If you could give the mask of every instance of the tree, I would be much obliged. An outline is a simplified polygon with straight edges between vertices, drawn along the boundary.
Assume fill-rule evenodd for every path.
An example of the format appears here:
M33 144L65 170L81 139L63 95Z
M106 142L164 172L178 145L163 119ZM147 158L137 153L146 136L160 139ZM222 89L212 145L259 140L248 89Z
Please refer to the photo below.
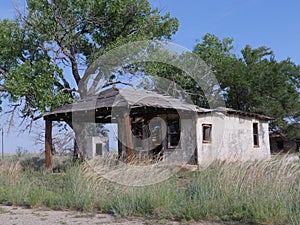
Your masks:
M234 54L233 38L228 38L220 39L214 35L210 34L206 34L195 46L193 52L206 62L207 65L211 70L219 83L218 93L223 95L226 106L238 110L266 115L274 118L270 125L270 129L290 138L297 132L291 132L291 126L288 124L299 123L300 115L300 97L299 93L300 87L300 67L288 59L277 61L271 49L266 47L259 47L253 50L248 44L244 47L239 55ZM181 94L189 94L194 103L202 107L209 107L206 93L209 86L214 85L207 82L200 87L195 80L177 67L155 62L149 62L143 65L146 74L154 75L154 82L159 76L173 82L161 82L159 77L156 87L166 91L171 87L172 96L179 97L175 95L182 90ZM189 54L183 53L176 56L178 62L190 63ZM165 51L163 56L172 61L172 57ZM169 87L160 87L166 83ZM190 65L190 67L195 67L195 65ZM197 70L201 68L196 66ZM174 94L174 90L178 91ZM297 128L299 126L292 126Z
M143 40L168 40L177 31L179 23L177 19L171 18L169 13L161 15L158 9L152 9L147 0L71 0L67 1L53 0L27 0L26 15L19 14L18 19L0 21L0 87L1 99L5 98L12 102L14 109L19 108L23 118L33 118L41 113L49 111L59 106L72 102L79 95L83 98L86 94L84 89L78 90L78 85L86 68L92 63L95 58L116 47L129 42ZM116 81L116 77L112 75L107 82Z
M209 87L216 84L207 82L203 85L199 86L192 77L176 67L155 62L150 62L144 65L145 73L154 75L154 82L157 77L162 77L174 82L167 87L160 88L164 91L171 87L171 92L175 90L184 90L182 94L189 94L194 103L202 107L210 107L208 103L207 96L213 93L207 93L207 89L214 90L213 95L218 94L222 94L224 98L226 106L238 110L266 115L275 118L270 124L270 129L282 133L282 135L287 135L287 124L299 121L300 109L300 67L288 59L277 61L271 49L266 47L260 47L253 49L247 44L238 55L234 54L233 38L228 38L220 39L214 35L210 34L206 34L195 46L193 52L206 62L208 68L210 68L219 83L219 87L211 88ZM176 56L178 61L186 64L190 63L189 54L183 53ZM172 56L165 52L165 57L172 60ZM167 83L158 81L157 87ZM168 93L176 97L174 93ZM201 66L196 67L201 70ZM193 64L189 67L195 67Z
M276 61L275 57L270 48L264 47L259 47L253 50L248 44L241 51L241 56L238 56L233 53L234 48L232 44L234 39L226 38L220 40L215 36L207 33L203 38L203 42L198 42L193 51L200 56L203 60L209 64L218 80L225 98L226 106L232 108L249 112L258 113L270 116L275 119L271 124L271 129L284 131L288 123L298 119L300 111L300 105L299 101L300 97L300 67L288 59L280 61Z

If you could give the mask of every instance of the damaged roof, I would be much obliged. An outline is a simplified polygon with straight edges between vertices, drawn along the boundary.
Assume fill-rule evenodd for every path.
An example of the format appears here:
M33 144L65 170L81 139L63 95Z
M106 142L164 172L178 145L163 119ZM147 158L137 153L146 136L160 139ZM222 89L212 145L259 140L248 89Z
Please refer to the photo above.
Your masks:
M230 114L234 114L244 116L257 118L263 120L274 120L272 119L274 118L270 117L255 113L247 112L239 110L237 110L230 108L223 107L219 107L215 109L211 109L211 112L220 112Z
M155 92L151 91L141 90L132 90L115 88L111 88L101 92L95 96L91 96L81 100L75 102L71 104L65 105L43 115L45 117L52 115L66 113L85 111L104 108L123 107L131 108L150 107L166 109L174 109L187 111L200 112L208 112L211 110L207 109L201 108L195 105L187 103L183 100L177 99L170 96L159 94Z
M123 107L132 109L137 108L148 107L166 109L173 109L193 112L200 113L205 113L220 112L230 114L236 114L244 116L253 117L260 119L267 120L272 120L272 118L263 115L236 110L230 108L220 107L213 109L208 109L202 108L192 104L187 103L183 100L177 99L171 96L160 94L152 91L142 90L134 90L115 88L111 88L101 92L95 96L91 96L81 100L75 102L71 104L65 105L43 115L44 118L48 116L54 116L60 114L67 114L75 112L81 112L93 110L98 109L110 109L116 107L122 108Z

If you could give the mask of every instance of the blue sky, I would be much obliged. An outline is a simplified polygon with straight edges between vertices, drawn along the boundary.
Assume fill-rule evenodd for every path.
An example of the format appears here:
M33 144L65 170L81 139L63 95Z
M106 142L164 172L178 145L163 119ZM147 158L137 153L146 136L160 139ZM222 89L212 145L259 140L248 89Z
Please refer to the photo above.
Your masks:
M228 0L224 1L220 0L187 0L183 1L175 0L152 0L152 5L158 6L165 12L170 12L172 16L178 18L180 22L179 30L172 41L186 47L191 50L195 44L195 39L201 39L206 33L210 33L214 34L220 38L229 37L233 38L237 53L247 44L253 47L266 46L271 48L274 52L277 59L281 60L291 56L293 62L300 64L300 32L299 28L300 16L300 1L294 0L281 1L277 0Z
M281 1L277 0L227 0L225 1L219 0L151 0L151 6L160 8L163 14L170 11L172 17L178 18L180 22L179 30L173 38L172 42L191 50L196 42L196 38L200 40L208 32L214 34L220 38L229 37L233 38L236 49L236 55L247 44L254 48L261 46L265 46L270 47L273 51L277 60L282 60L290 57L295 63L300 64L300 12L300 1L294 0ZM32 135L26 134L22 134L16 137L18 125L11 131L9 135L5 133L5 150L14 151L19 146L29 149L37 148L33 144L33 140ZM17 5L24 4L24 0L0 0L0 19L9 18L13 18L16 14L13 5L13 1ZM0 128L5 122L3 118L0 118Z

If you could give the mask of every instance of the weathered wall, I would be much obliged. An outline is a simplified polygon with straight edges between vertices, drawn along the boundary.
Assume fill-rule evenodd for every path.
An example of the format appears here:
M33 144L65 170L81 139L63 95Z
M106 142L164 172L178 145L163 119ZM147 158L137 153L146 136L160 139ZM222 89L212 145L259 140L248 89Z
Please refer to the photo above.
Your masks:
M194 154L196 147L196 140L195 121L197 120L190 118L181 118L180 121L180 129L181 131L180 136L180 140L178 145L177 148L171 149L166 149L164 152L164 156L163 161L167 163L184 164L188 162L190 163L194 163Z
M213 112L209 114L200 114L196 124L197 128L197 142L198 164L204 164L209 163L216 159L223 160L229 160L233 161L237 160L246 161L244 160L265 159L270 157L269 133L268 130L268 122L256 119L238 115L226 115L222 112ZM211 143L203 143L202 124L212 124ZM253 123L258 123L259 146L254 148L253 137Z
M87 140L87 148L86 146L87 151L86 154L87 158L92 158L96 156L97 156L96 148L96 144L98 144L102 145L102 156L107 157L109 154L109 141L108 137L104 137L94 136L92 137L88 137Z

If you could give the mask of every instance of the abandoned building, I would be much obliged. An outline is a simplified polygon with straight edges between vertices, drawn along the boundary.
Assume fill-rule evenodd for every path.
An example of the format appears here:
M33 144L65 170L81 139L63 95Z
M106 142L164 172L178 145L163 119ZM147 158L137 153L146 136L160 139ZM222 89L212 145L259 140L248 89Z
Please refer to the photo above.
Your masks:
M278 134L271 134L270 137L270 146L271 152L272 154L283 153L293 153L300 152L300 139L292 139L284 137Z
M152 157L167 163L188 163L201 165L217 160L242 160L265 159L270 157L270 150L268 124L269 117L252 113L248 113L227 108L204 109L172 97L145 90L133 90L114 88L110 88L99 94L59 108L44 114L46 125L45 145L46 151L46 166L51 169L51 155L52 121L61 121L72 122L74 129L83 134L81 146L84 150L87 157L92 157L109 152L109 146L106 139L101 138L92 132L85 132L89 126L82 124L105 124L110 123L117 124L118 149L116 153L122 159L129 161L139 158Z

